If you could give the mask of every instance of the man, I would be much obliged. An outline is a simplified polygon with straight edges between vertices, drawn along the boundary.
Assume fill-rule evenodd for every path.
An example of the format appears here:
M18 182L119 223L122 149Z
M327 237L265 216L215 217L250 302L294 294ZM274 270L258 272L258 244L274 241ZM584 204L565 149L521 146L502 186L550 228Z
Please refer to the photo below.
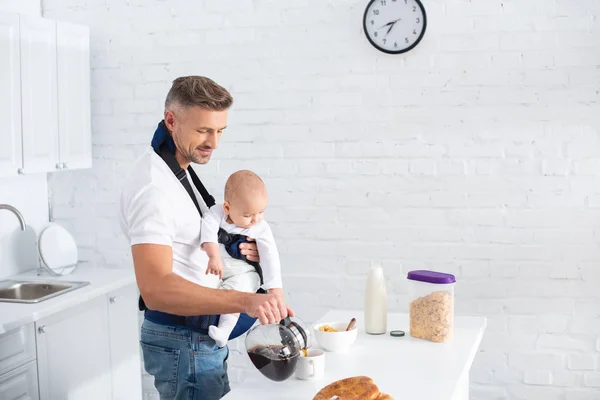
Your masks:
M141 295L141 309L147 308L141 330L141 344L146 372L154 376L154 383L162 399L219 399L230 391L226 363L229 352L227 346L219 348L207 333L205 316L233 313L244 313L259 319L261 323L276 323L292 313L281 297L273 294L257 294L217 289L218 277L206 273L208 258L200 246L201 215L210 207L203 198L202 184L196 185L197 176L188 168L191 163L207 164L227 124L227 113L232 104L232 98L228 91L208 78L196 76L188 76L175 79L165 101L164 119L160 122L153 138L152 145L137 161L124 187L121 200L121 224L131 246L136 279ZM239 244L239 250L251 261L260 261L255 242ZM194 184L189 184L190 176Z

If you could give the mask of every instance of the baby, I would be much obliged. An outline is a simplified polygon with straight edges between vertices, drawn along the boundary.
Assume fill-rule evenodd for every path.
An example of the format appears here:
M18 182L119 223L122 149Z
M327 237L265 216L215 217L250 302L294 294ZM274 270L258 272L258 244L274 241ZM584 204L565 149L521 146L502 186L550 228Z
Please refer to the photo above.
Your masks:
M220 227L230 234L239 234L255 239L260 257L264 283L262 287L270 292L283 295L279 256L276 244L269 225L263 218L268 199L266 187L261 178L251 171L243 170L233 173L226 182L224 197L224 203L215 205L202 217L201 240L201 248L210 256L206 273L217 274L223 280L220 289L234 290L255 293L261 286L260 278L254 267L245 261L230 256L223 245L218 243L218 232ZM209 326L209 335L221 348L225 345L239 318L239 314L225 314L220 316L218 326Z

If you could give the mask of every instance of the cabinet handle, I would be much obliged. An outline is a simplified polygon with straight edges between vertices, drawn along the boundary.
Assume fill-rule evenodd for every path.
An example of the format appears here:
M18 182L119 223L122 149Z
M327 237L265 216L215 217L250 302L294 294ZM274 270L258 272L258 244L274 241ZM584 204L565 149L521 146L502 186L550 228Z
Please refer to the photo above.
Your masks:
M45 333L45 325L38 327L38 333L42 334Z
M109 298L109 302L112 304L116 303L116 298L117 297L113 296Z

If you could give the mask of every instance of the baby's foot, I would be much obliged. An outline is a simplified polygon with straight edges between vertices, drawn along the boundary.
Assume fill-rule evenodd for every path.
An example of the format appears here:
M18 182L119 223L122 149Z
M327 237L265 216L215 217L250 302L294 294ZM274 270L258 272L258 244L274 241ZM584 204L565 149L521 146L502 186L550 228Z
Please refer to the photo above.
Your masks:
M228 340L228 336L229 336L225 330L220 329L216 326L215 325L211 325L210 327L209 325L209 336L216 342L217 346L222 347L223 347L227 344Z

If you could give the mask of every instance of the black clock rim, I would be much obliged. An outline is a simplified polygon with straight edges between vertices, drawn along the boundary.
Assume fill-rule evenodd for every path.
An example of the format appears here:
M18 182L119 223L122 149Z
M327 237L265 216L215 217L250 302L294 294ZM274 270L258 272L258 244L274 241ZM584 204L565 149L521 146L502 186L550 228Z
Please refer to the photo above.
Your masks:
M424 6L420 0L410 0L416 2L423 14L423 28L419 36L416 41L407 48L396 51L388 50L381 47L373 41L370 37L367 32L367 16L369 9L373 3L381 0L370 0L365 9L363 16L363 31L366 37L370 44L378 50L385 53L394 55L401 54L405 53L411 50L417 46L423 38L425 34L427 26L427 15Z

